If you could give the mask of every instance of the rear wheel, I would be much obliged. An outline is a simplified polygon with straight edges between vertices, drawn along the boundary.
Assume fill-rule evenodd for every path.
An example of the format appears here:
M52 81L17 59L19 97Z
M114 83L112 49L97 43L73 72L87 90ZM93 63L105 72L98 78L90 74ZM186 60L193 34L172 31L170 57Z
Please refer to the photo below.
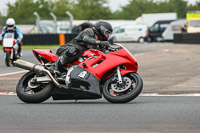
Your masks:
M125 103L129 102L134 99L141 93L143 86L143 82L140 76L136 73L128 73L122 77L123 84L121 86L118 82L118 80L116 76L113 76L108 79L105 83L103 89L103 95L105 98L107 100L112 103Z
M11 52L10 51L6 51L5 54L6 54L5 58L5 62L6 66L9 66L7 67L11 66L11 62L12 64L11 59Z
M16 90L17 95L21 101L28 103L40 103L50 98L52 92L54 87L54 84L52 83L42 83L38 84L34 82L34 78L36 74L37 73L32 72L28 72L20 79L17 85Z

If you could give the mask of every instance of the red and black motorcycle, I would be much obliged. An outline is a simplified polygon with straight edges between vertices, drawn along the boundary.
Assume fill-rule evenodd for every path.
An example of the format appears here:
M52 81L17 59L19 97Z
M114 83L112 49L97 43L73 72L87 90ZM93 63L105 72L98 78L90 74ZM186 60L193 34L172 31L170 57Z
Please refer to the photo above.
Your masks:
M23 60L19 60L15 61L15 66L29 70L19 81L16 88L16 93L20 100L27 103L38 103L42 102L46 100L52 96L54 100L65 100L92 99L97 99L102 98L102 94L106 100L112 103L125 103L129 102L137 97L141 93L143 86L143 82L141 78L137 73L138 67L137 61L132 55L126 48L119 44L115 44L111 47L107 48L103 50L88 50L82 53L79 59L72 64L66 64L59 76L55 74L50 72L50 68L53 63L59 58L55 55L49 50L33 50L35 57L39 60L40 64L37 65Z

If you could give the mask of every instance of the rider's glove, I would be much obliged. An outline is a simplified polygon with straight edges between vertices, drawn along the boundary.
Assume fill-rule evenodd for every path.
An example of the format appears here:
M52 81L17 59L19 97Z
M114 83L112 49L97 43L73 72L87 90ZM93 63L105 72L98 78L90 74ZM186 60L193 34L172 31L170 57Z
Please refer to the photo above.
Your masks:
M107 48L110 47L110 43L107 41L98 41L98 44L102 46L103 47Z

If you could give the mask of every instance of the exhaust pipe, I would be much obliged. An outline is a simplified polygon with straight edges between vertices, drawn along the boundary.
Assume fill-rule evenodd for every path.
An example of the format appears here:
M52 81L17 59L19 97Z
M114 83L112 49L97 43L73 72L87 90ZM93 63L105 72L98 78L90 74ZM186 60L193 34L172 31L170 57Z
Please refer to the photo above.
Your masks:
M14 61L15 66L28 70L38 73L43 73L47 74L56 86L59 86L60 85L52 75L49 70L45 69L44 66L39 65L31 63L31 62L26 61L18 59L19 60Z

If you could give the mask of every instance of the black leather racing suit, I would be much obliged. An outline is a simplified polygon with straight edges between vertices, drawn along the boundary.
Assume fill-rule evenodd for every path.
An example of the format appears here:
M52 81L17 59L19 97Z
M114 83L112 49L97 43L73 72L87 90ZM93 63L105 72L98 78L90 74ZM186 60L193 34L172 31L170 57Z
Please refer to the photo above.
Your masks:
M78 36L68 43L58 48L56 54L59 55L59 59L56 61L58 66L61 66L68 62L71 63L79 58L79 57L85 50L93 48L96 48L98 43L99 43L99 40L103 41L105 41L101 39L100 35L96 29L94 28L87 28L78 35Z

